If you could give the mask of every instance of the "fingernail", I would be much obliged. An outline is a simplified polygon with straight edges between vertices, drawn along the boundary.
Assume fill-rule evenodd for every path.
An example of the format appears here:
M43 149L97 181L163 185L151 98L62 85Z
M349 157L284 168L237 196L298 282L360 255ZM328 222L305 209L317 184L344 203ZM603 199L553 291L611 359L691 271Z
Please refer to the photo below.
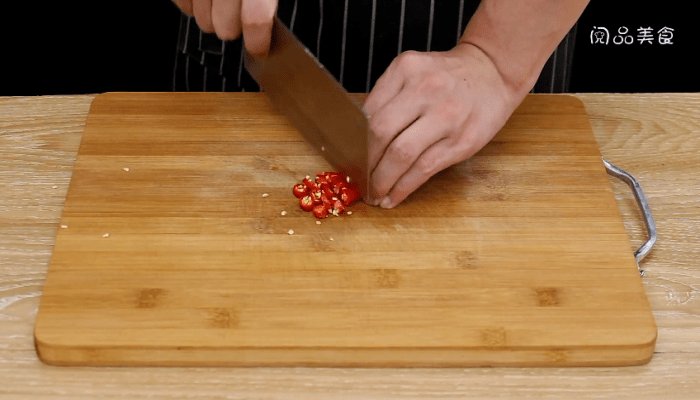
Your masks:
M391 200L388 196L384 196L386 197L382 198L379 204L380 207L383 208L391 208Z

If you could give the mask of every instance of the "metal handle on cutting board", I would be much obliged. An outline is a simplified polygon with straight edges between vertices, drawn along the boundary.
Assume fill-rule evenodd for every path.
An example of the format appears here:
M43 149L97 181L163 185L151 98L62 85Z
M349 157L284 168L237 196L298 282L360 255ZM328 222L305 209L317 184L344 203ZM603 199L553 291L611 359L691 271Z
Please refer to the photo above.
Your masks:
M627 184L632 190L638 204L641 209L643 217L647 230L649 238L644 244L642 244L634 254L640 275L643 276L645 272L640 268L640 263L645 256L649 253L656 242L657 238L657 232L655 222L651 213L647 198L643 192L641 187L637 181L632 175L603 159L606 170L608 174L621 180Z

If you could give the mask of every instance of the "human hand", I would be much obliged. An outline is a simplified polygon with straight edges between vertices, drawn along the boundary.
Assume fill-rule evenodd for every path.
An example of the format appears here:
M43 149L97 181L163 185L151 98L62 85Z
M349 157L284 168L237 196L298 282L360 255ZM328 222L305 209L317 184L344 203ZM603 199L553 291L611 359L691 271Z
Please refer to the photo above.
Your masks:
M511 88L501 76L495 64L479 48L468 43L462 43L448 52L405 52L398 56L379 79L366 100L365 109L370 116L369 158L372 185L366 203L392 209L436 173L473 155L489 142L502 127L526 94Z
M202 31L209 33L216 33L219 38L225 40L233 40L238 38L242 32L246 50L253 54L260 55L266 54L269 50L272 26L278 3L278 0L172 0L185 14L194 15L196 21Z

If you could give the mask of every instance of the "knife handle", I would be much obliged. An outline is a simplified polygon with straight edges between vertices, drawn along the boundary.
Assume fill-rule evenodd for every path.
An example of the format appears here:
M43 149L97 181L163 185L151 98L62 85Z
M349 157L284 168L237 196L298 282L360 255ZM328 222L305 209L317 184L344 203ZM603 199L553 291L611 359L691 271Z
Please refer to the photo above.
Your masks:
M644 276L644 271L639 264L649 253L657 240L657 232L655 222L646 196L637 180L629 173L615 166L604 159L602 159L608 174L621 180L627 184L632 190L638 205L642 212L643 219L647 229L648 235L648 240L637 249L634 254L640 276Z

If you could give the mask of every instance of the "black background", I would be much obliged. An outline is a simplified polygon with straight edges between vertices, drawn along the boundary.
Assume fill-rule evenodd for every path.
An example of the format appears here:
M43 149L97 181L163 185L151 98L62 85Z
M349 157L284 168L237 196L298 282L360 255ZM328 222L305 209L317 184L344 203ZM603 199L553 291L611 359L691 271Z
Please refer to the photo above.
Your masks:
M82 1L60 2L23 2L4 8L0 17L0 59L2 66L0 77L0 95L80 94L113 91L170 91L172 87L172 74L179 24L179 10L168 0L125 0L116 2ZM662 1L592 0L579 21L570 92L699 92L700 85L695 58L700 42L700 33L695 26L694 2L677 0ZM589 43L592 26L605 26L613 36L623 25L636 37L633 45L612 45L612 36L607 46ZM654 35L664 26L674 29L673 45L661 46L656 39L653 44L639 44L636 39L638 27L652 27Z
M700 92L700 77L698 73L697 53L700 46L700 31L697 26L696 2L675 0L660 1L592 0L579 20L570 91L577 92ZM637 29L652 27L655 40L659 29L666 27L674 29L671 45L660 45L656 39L652 45L637 42ZM610 45L591 44L590 33L594 26L607 28L611 34ZM624 25L635 38L634 45L614 45L612 39Z
M76 0L59 2L13 2L12 10L0 10L0 57L3 66L0 81L0 95L75 94L115 91L170 91L172 84L172 72L176 49L180 12L169 0L141 0L95 1Z

